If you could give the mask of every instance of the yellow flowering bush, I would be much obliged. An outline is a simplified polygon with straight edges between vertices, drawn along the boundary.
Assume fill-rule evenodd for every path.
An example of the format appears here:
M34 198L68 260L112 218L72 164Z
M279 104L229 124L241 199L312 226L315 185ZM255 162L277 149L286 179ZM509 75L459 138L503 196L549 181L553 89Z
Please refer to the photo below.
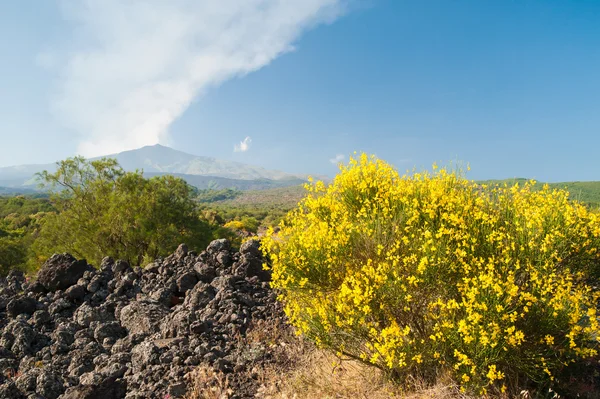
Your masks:
M268 234L261 243L273 273L272 285L279 290L291 323L316 343L399 374L414 373L433 375L442 370L449 370L464 389L484 392L505 390L507 384L519 377L538 383L551 383L562 368L576 360L597 356L599 326L596 311L599 295L594 286L600 261L600 216L577 202L570 202L566 191L532 190L531 183L523 186L484 187L466 179L456 172L434 167L434 172L400 176L396 170L381 160L364 154L340 167L341 171L328 187L321 182L307 184L308 194L283 222L280 232Z

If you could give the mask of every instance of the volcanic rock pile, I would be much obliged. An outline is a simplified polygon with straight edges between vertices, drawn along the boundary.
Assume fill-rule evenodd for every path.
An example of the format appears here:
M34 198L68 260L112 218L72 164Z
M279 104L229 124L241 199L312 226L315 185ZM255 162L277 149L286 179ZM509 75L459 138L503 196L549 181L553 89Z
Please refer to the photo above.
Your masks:
M281 309L268 285L269 274L262 269L262 260L258 241L250 240L243 244L238 252L234 252L227 240L215 240L201 254L195 254L182 244L172 256L157 260L143 269L130 267L126 262L105 257L98 270L68 254L53 255L41 269L36 280L29 283L21 272L12 272L5 278L0 278L0 398L56 399L95 398L109 399L176 398L185 395L188 384L186 377L197 365L204 365L225 373L239 373L251 366L252 356L242 356L238 343L250 326L260 320L283 320ZM251 393L234 391L233 397L249 397Z

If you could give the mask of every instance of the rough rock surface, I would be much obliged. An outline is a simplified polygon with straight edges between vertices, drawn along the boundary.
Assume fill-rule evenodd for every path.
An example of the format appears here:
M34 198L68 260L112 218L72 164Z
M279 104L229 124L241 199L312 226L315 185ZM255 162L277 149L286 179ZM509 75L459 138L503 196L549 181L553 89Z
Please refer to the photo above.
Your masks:
M255 323L266 320L285 320L268 282L270 275L261 268L262 260L257 241L248 241L235 253L227 240L215 240L199 255L182 244L172 256L156 260L145 268L133 268L123 261L105 258L98 270L68 254L53 255L40 270L37 281L27 282L22 273L12 272L5 278L0 278L0 398L90 399L95 398L175 398L184 396L191 372L198 366L206 366L220 372L238 374L232 381L241 381L237 390L234 385L232 398L254 397L253 383L240 378L244 370L253 367L256 358L249 357L239 345L248 328Z

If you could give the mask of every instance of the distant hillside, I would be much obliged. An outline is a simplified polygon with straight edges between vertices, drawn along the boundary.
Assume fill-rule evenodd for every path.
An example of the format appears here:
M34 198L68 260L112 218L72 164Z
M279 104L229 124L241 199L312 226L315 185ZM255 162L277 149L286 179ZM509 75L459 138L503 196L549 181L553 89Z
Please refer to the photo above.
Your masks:
M600 207L600 181L595 181L581 182L577 181L575 182L566 182L550 183L536 182L535 188L541 188L544 184L548 184L550 188L557 189L566 189L570 194L570 199L577 200L595 207ZM514 179L494 180L478 181L478 183L491 185L496 184L501 185L505 183L512 186L517 183L521 185L528 181L528 179L522 178L512 178Z
M290 186L300 184L306 181L306 176L289 174L281 171L265 169L261 167L237 162L190 154L160 145L153 145L138 149L104 156L110 158L115 158L126 171L143 170L146 176L170 174L184 178L188 183L201 189L212 188L216 189L229 188L235 188L241 190L251 190ZM0 168L0 186L23 189L35 189L37 184L35 174L44 170L53 172L56 168L56 164L40 164L38 165L24 165L5 167Z
M307 194L302 185L295 185L293 186L261 190L250 190L237 193L234 198L215 202L213 205L220 207L225 207L245 209L272 209L289 210L295 207L300 200ZM551 188L560 189L566 189L571 193L570 197L595 207L600 207L600 181L593 182L575 182L553 183L549 184ZM485 184L502 184L506 183L512 185L516 183L524 184L528 179L506 179L504 180L496 180L478 181L478 183ZM541 188L544 183L537 183L536 187Z
M291 209L296 206L301 199L306 195L306 191L302 185L297 185L288 187L263 190L258 190L246 191L241 193L233 199L222 201L218 203L233 206L243 206L272 207L277 207L285 209Z
M301 184L294 186L261 190L237 191L230 191L224 190L214 191L214 195L212 198L209 192L200 193L198 199L203 209L211 211L215 211L222 217L224 221L239 220L243 220L247 218L255 219L260 224L261 228L277 225L287 212L296 207L298 203L307 193ZM212 200L221 196L229 198L222 200Z
M298 176L275 170L268 170L264 168L252 165L210 157L193 155L161 145L153 145L138 149L104 156L110 158L116 158L120 165L126 170L142 169L147 173L163 173L200 176L213 176L234 179L246 180L263 179L276 180L290 178L298 178Z
M208 189L216 190L227 189L233 189L245 191L248 190L261 190L300 185L307 181L299 178L291 178L275 180L267 179L255 179L251 180L224 178L225 177L192 175L175 173L148 173L144 172L144 176L149 177L160 175L172 175L184 179L191 185L201 190Z
M28 194L35 194L36 190L24 188L4 187L0 187L0 196L11 195Z

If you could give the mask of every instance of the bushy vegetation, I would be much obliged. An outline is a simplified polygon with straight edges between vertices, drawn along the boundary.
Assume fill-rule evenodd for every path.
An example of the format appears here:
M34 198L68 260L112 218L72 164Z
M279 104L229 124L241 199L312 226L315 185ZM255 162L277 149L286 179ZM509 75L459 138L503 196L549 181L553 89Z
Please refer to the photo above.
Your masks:
M208 212L215 212L224 223L235 222L236 225L246 219L255 219L258 223L258 227L268 227L277 225L290 210L293 209L306 193L305 189L301 186L293 186L289 187L264 190L256 190L239 192L234 191L235 197L221 200L211 201L206 201L202 200L203 194L199 196L203 209ZM215 194L204 194L210 198L221 197L223 193L227 192L232 190L221 190L213 192Z
M209 189L199 190L196 194L196 198L198 202L203 203L211 203L221 201L234 199L241 195L241 191L229 188L224 189L216 190Z
M290 321L304 334L319 344L390 371L396 376L411 375L433 378L441 373L450 373L463 389L478 393L503 392L519 382L554 388L569 365L596 356L600 330L596 312L599 295L597 290L600 260L600 214L576 202L569 201L567 192L546 187L534 190L530 184L489 188L463 178L459 173L442 169L434 172L401 176L383 161L362 154L359 160L352 159L328 188L321 181L307 187L311 193L286 218L278 234L271 233L263 241L263 250L271 261L274 287L280 290Z
M184 180L171 176L144 178L141 172L125 172L113 158L87 162L82 156L59 162L55 173L43 172L40 176L42 183L53 189L51 201L57 212L45 216L39 235L31 247L35 257L31 261L37 265L55 252L67 252L98 265L103 256L109 256L126 260L133 265L142 265L145 259L150 259L170 253L181 243L185 242L193 248L203 248L212 238L208 223L200 218L193 196L193 189Z
M47 198L34 198L22 196L15 196L13 197L0 197L0 275L4 275L12 269L24 269L29 255L29 248L34 240L40 226L40 222L47 213L53 211L51 204Z
M243 193L234 189L211 190L196 190L181 179L171 176L156 176L146 179L138 172L126 172L112 159L89 162L82 158L72 158L58 163L56 173L43 173L38 176L44 189L50 189L52 193L0 197L0 275L6 275L12 268L35 272L45 259L56 252L69 252L96 265L105 254L128 260L133 264L145 264L146 260L169 253L181 242L185 242L192 248L200 250L212 239L229 238L234 246L239 245L244 237L257 233L260 227L276 223L298 201L292 201L285 190L266 190L264 194L257 192ZM253 202L248 199L264 198Z
M569 198L586 204L591 208L600 209L600 181L589 181L585 182L576 181L572 182L548 183L537 182L533 182L531 186L533 190L540 190L546 185L552 189L561 189L569 192ZM496 180L490 180L478 182L490 186L504 186L505 184L511 186L518 184L522 185L528 182L528 180L523 178L514 178L516 179Z

